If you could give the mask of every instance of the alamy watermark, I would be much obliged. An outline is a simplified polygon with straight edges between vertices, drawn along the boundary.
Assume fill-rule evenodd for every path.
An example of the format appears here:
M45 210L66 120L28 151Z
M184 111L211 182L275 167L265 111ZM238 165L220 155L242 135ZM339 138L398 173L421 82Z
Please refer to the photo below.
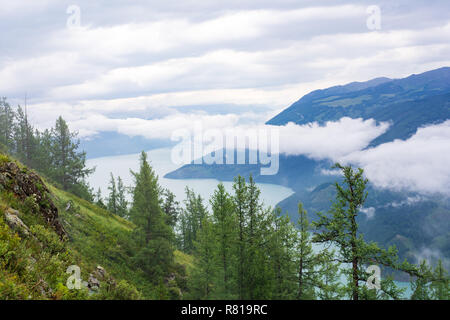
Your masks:
M260 165L260 175L274 175L278 173L279 167L279 132L277 128L269 127L264 127L256 129L227 129L223 130L215 129L210 129L204 130L201 122L199 121L194 123L193 130L185 129L179 129L174 131L170 140L179 142L172 150L171 155L171 159L174 164L180 165L193 163L198 164L210 165L217 164L234 165L238 164L245 165Z
M81 10L79 6L75 5L71 5L66 9L66 13L70 15L69 16L66 22L66 24L67 28L73 30L81 27Z
M377 30L381 30L381 10L379 6L375 5L370 5L372 6L367 7L366 12L369 15L366 21L366 25L368 29L373 31Z
M75 289L79 290L83 287L87 287L87 284L88 285L86 281L82 281L81 274L81 270L79 266L75 265L71 265L67 268L66 273L70 275L66 282L66 287L71 290Z
M371 265L367 267L366 272L372 275L368 277L366 281L366 285L368 289L376 289L380 290L381 288L381 270L379 266L375 265Z

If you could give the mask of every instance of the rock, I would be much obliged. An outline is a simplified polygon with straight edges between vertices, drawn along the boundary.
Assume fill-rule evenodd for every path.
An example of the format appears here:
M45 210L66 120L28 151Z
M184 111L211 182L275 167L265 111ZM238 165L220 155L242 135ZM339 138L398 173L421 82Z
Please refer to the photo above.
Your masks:
M96 278L95 278L93 274L90 274L88 280L88 288L94 291L98 290L100 287L100 281Z
M21 215L21 213L19 211L12 208L8 208L6 211L7 213L18 216L19 218Z
M99 278L102 280L105 278L106 274L106 272L104 268L100 266L97 266L95 272L95 273L98 277Z
M176 279L176 275L173 273L172 273L168 275L169 276L165 278L165 282L166 284L170 282L175 280Z
M6 213L5 211L5 220L9 227L14 230L19 232L19 233L23 235L27 236L31 235L29 229L18 216L7 211Z
M20 200L24 201L29 197L33 197L37 205L37 212L42 215L49 225L53 227L61 239L67 238L67 234L58 218L58 210L50 197L50 192L40 177L36 173L22 169L22 171L15 162L5 162L0 167L0 184L6 189L14 193Z

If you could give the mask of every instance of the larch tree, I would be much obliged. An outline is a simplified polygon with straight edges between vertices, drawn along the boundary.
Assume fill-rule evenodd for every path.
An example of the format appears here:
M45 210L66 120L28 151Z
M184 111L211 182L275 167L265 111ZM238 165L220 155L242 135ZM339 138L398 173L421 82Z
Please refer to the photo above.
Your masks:
M342 184L336 183L336 200L333 204L328 214L318 213L319 219L314 225L317 231L314 235L313 241L319 243L331 243L337 246L338 262L351 265L349 270L343 270L349 277L347 291L353 300L380 298L392 298L397 299L401 298L402 290L396 287L392 279L388 277L380 281L380 295L372 288L370 292L365 285L370 276L366 269L368 265L378 265L411 274L419 274L416 267L406 261L399 263L396 247L391 247L387 250L380 248L375 242L366 243L358 230L357 216L363 206L367 196L366 186L368 181L364 176L361 168L355 171L351 166L342 166L338 163L334 166L342 171L344 180Z
M127 218L128 216L128 201L126 197L126 195L127 191L125 186L124 186L122 178L118 175L117 182L117 213L120 217Z
M118 212L118 194L117 190L116 183L114 176L111 172L110 174L110 179L108 187L109 193L107 200L107 209L112 213L117 214Z
M233 202L231 197L226 191L224 186L221 182L214 192L210 200L212 211L212 219L214 227L214 231L218 247L217 250L218 259L220 262L220 275L218 289L218 294L220 294L222 299L235 298L235 283L234 279L235 275L234 269L235 261L235 246L237 234L237 221L234 210Z
M134 258L135 263L144 271L148 278L154 285L158 285L163 278L169 271L174 259L173 250L173 230L167 223L166 217L161 207L161 188L158 182L158 178L148 162L146 153L142 151L140 159L140 168L139 172L131 172L134 177L135 182L132 191L133 200L130 212L130 219L136 226L134 231L134 235L136 246L136 254Z
M55 127L51 131L51 151L52 169L51 176L59 183L60 183L64 190L68 190L75 185L80 183L86 177L94 171L93 169L86 168L86 153L78 151L80 142L77 138L77 132L70 132L67 124L64 119L60 116L56 121Z

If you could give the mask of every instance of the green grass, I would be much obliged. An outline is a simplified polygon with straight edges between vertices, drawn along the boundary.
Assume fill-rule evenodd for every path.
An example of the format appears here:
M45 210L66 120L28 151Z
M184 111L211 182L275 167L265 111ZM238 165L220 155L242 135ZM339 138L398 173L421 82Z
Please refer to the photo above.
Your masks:
M139 268L132 262L133 250L132 232L135 226L130 222L68 192L63 191L43 179L50 192L50 198L58 208L60 221L69 236L65 242L60 241L55 231L32 209L34 203L20 200L10 191L8 186L0 186L0 299L118 299L157 298L154 287ZM82 280L86 281L99 264L106 270L108 276L97 294L88 295L86 290L69 290L65 285L69 276L66 272L67 267L74 264L80 266ZM18 210L20 219L27 225L33 235L22 237L8 226L4 219L4 213L11 208ZM175 250L175 270L169 270L177 275L176 284L185 282L185 274L193 268L192 257ZM0 165L14 160L0 152ZM44 293L40 287L41 279L48 287ZM114 278L116 285L111 287L107 282ZM25 171L27 168L16 161ZM67 203L71 203L70 207L66 212ZM183 284L177 286L183 289Z

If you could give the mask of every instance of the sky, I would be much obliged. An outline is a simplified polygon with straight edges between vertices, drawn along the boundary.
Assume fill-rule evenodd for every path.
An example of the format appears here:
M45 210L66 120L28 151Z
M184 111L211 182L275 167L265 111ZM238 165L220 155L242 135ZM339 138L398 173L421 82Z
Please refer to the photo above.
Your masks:
M30 121L40 129L52 127L56 117L61 114L82 137L88 139L103 131L114 131L131 136L140 135L150 139L168 139L173 131L199 121L207 128L260 125L310 91L355 81L363 81L382 76L396 78L450 65L450 3L446 1L399 1L281 0L275 1L257 0L199 1L189 0L141 1L105 0L101 1L53 0L14 1L0 0L0 34L2 41L0 53L0 95L8 97L11 104L22 104L26 94ZM311 136L310 144L286 144L284 151L295 154L306 154L316 158L351 159L369 168L369 172L377 172L384 149L367 153L360 150L372 139L386 130L387 125L358 120L345 119L324 128L294 126L283 129L286 136L291 137L297 133ZM355 134L344 151L321 137L329 131L337 135L345 129ZM438 127L440 137L446 141L447 127ZM426 132L417 135L413 143L426 139ZM390 181L382 178L381 185L391 185ZM392 150L404 149L391 145ZM323 147L314 148L318 143Z

